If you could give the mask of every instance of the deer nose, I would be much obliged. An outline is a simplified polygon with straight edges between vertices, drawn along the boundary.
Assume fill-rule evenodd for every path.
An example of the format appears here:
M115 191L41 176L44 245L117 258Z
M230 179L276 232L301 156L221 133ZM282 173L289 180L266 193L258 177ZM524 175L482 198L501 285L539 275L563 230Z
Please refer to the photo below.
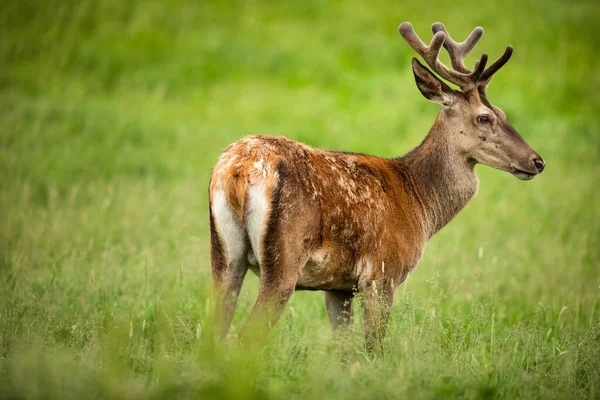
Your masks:
M541 157L537 156L533 161L538 173L540 173L544 170L545 166L545 162L544 161Z

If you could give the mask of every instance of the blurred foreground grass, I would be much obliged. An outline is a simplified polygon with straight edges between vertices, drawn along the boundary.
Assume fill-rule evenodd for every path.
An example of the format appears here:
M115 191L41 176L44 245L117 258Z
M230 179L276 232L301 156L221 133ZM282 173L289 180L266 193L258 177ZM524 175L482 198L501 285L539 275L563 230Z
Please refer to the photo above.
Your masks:
M600 194L599 137L600 71L597 67L599 6L594 2L532 1L472 2L468 5L433 2L297 2L7 1L0 10L0 398L163 397L202 398L434 398L447 397L598 398L600 394ZM212 310L208 253L207 186L212 164L226 145L249 133L281 134L320 147L393 156L409 151L425 136L439 108L420 97L409 68L413 54L395 31L399 23L408 19L425 38L433 21L442 20L456 37L465 37L476 24L487 31L475 54L485 51L494 59L508 43L515 46L515 56L495 78L489 92L491 100L505 110L510 121L548 162L546 172L531 183L479 166L480 191L469 207L431 242L420 265L396 295L385 355L369 361L362 352L359 322L352 343L334 343L320 293L296 293L264 350L254 353L213 345L207 335ZM253 302L258 280L248 275L233 326L238 330ZM342 357L338 347L346 347L351 355Z

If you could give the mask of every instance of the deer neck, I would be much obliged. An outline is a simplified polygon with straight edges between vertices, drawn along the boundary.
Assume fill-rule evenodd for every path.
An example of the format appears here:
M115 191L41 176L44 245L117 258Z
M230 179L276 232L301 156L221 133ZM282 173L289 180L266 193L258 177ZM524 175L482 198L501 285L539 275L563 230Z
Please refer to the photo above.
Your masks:
M421 205L428 237L430 237L442 228L460 212L476 194L478 187L478 180L474 168L475 163L470 161L462 154L457 151L450 141L452 136L448 130L453 130L452 126L442 122L441 112L428 135L420 145L405 156L397 160L407 169L414 183L414 194Z

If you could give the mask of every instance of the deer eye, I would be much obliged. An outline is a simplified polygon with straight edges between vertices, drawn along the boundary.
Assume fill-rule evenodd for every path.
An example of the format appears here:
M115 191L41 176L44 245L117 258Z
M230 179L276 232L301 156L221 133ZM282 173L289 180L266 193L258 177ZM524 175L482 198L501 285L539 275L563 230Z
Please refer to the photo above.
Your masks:
M486 124L491 122L490 118L488 116L484 115L481 115L477 117L477 122L481 124Z

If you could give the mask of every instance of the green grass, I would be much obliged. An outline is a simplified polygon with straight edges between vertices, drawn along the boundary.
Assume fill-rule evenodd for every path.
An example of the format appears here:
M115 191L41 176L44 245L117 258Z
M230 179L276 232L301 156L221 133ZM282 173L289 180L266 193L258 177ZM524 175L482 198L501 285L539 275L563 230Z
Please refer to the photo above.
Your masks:
M599 6L593 1L517 1L456 3L422 2L148 2L8 0L0 9L0 398L378 398L600 398L600 134L600 71L597 67ZM433 123L438 107L420 97L409 68L413 54L395 30L404 19L412 21L419 34L428 38L431 23L441 19L456 37L465 37L476 24L484 26L487 32L477 50L498 57L507 44L515 45L514 59L495 77L488 96L548 163L544 175L524 183L505 173L479 166L480 193L463 212L429 243L422 261L396 294L385 352L371 360L364 355L358 320L353 338L340 344L331 335L321 293L296 293L264 349L249 352L234 343L214 345L208 336L212 311L206 191L211 168L223 148L244 135L254 133L281 134L318 147L396 156L416 146ZM256 296L257 278L248 276L234 321L234 332L240 328Z

